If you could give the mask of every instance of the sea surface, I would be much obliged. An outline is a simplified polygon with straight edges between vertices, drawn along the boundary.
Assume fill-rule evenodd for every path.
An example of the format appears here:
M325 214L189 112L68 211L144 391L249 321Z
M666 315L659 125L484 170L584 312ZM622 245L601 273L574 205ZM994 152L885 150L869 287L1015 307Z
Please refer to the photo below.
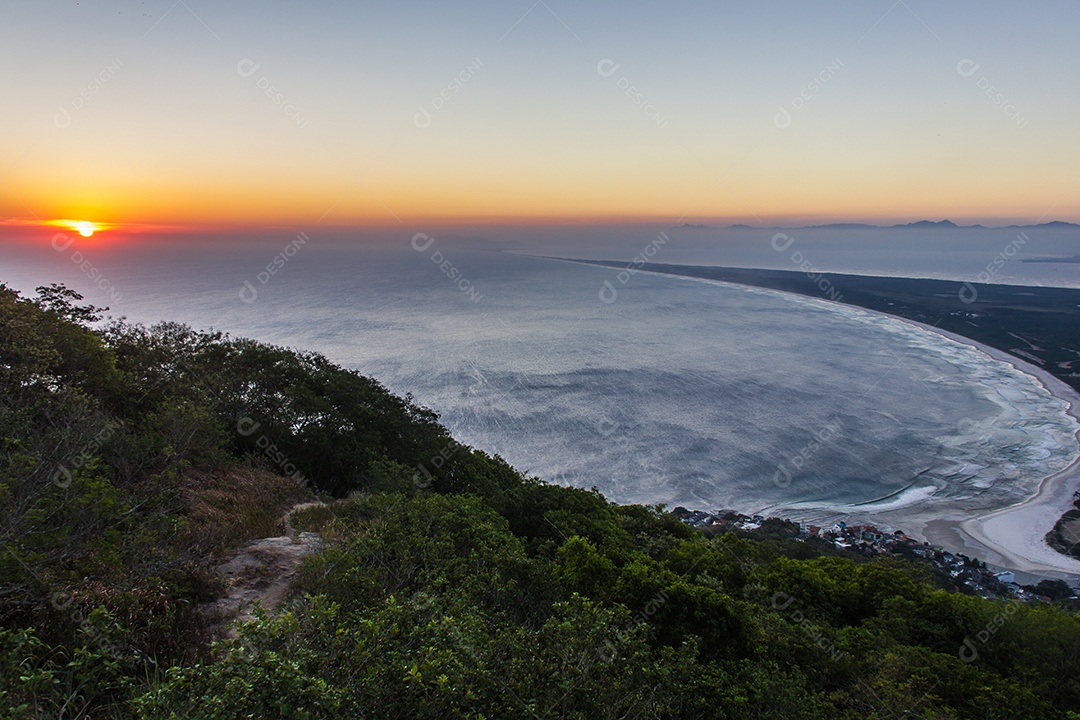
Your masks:
M296 348L314 349L435 410L455 437L551 482L598 489L615 501L770 513L813 519L839 512L902 517L905 509L967 514L1002 507L1028 496L1042 478L1063 468L1077 456L1076 423L1036 379L975 349L892 318L825 301L708 281L645 273L619 278L618 270L460 246L420 236L393 250L293 243L287 234L279 241L210 249L196 245L115 250L87 243L81 246L96 275L71 259L72 249L44 248L4 254L0 280L24 292L51 281L66 282L115 315L149 324L165 318Z

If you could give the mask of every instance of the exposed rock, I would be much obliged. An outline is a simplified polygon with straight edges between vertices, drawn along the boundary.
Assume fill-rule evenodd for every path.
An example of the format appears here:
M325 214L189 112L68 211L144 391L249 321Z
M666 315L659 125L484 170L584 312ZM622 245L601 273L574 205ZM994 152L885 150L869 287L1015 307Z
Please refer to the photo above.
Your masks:
M225 596L205 605L204 609L217 623L232 623L227 636L236 637L236 625L253 620L256 602L265 611L275 611L281 604L303 558L323 548L323 542L317 533L307 532L297 533L290 520L293 512L323 504L318 502L296 504L283 518L284 535L259 539L238 550L217 568L228 584Z

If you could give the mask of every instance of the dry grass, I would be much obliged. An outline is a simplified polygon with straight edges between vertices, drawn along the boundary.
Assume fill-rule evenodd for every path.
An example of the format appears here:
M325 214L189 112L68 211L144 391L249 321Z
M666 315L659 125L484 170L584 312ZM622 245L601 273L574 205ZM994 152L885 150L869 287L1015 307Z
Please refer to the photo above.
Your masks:
M262 469L234 468L210 472L191 471L182 481L182 490L187 520L183 533L184 539L196 554L217 554L259 538L278 536L286 533L281 518L296 503L314 500L314 495L310 490L300 487L292 480Z
M343 539L356 531L357 526L368 520L371 514L366 508L367 493L353 491L347 498L335 500L320 505L299 509L292 515L294 527L299 531L308 531L320 533L324 540L332 544Z
M293 515L293 525L299 531L322 532L337 515L334 505L320 505L297 510Z

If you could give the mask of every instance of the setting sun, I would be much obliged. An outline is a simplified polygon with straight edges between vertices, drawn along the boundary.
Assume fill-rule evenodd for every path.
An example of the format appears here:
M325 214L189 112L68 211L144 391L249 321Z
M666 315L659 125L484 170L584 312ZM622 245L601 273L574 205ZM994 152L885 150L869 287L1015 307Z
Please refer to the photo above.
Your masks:
M91 221L68 219L57 219L39 223L47 226L63 228L79 233L83 237L89 238L99 231L113 226Z

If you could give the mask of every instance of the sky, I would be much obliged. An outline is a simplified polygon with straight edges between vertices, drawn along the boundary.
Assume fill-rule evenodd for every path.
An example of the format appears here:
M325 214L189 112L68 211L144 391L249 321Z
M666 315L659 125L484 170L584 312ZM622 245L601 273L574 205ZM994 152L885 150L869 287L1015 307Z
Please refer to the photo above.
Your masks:
M431 219L449 222L734 222L756 224L942 219L987 223L1080 221L1080 43L1080 2L948 2L897 0L854 2L572 2L568 0L503 0L499 2L318 2L174 0L119 2L2 0L0 58L6 68L0 153L0 223L11 229L80 219L119 229L393 226Z

